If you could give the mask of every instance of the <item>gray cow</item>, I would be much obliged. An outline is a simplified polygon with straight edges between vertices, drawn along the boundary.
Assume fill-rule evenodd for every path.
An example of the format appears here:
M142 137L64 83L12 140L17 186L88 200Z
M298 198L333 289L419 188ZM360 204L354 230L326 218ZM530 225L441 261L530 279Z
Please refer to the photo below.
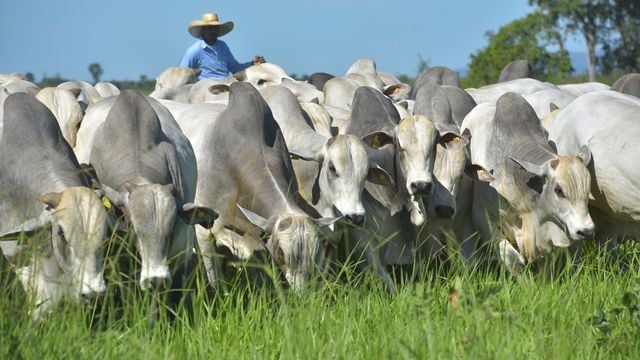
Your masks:
M339 135L329 138L319 134L306 123L301 106L292 92L281 86L269 86L261 92L271 109L272 113L282 132L289 151L305 160L293 161L295 174L300 187L308 190L300 193L308 195L304 198L324 217L344 216L348 220L360 225L364 220L364 209L361 200L365 179L383 185L391 183L390 175L373 163L369 162L364 143L358 138L352 135ZM311 165L306 160L314 161Z
M421 198L431 196L433 189L433 168L435 157L435 149L437 142L447 148L454 148L461 145L460 136L453 132L439 132L435 124L424 116L418 115L401 119L390 99L375 89L368 87L360 87L355 94L351 119L347 132L362 138L366 145L369 157L386 171L394 176L395 187L385 187L368 182L365 185L366 193L364 198L365 210L369 215L364 227L350 229L348 234L349 240L359 252L378 273L389 290L394 287L384 267L388 265L407 265L413 261L413 248L414 236L411 224L420 225L426 220ZM387 241L385 246L382 241Z
M499 242L500 256L511 272L519 274L526 260L532 261L555 246L568 247L569 242L557 237L557 231L549 232L551 222L556 228L565 230L569 238L575 242L593 236L594 225L587 208L588 197L590 189L590 177L586 165L590 160L590 151L585 147L580 156L558 156L548 143L540 123L533 109L521 95L508 93L499 98L496 105L484 104L478 105L464 120L462 127L470 130L472 137L470 145L472 160L490 170L494 179L489 184L475 183L473 207L474 224L480 231L483 240L490 241L500 224L506 237L517 245L518 251L506 240Z
M335 219L314 220L297 203L297 186L286 144L279 128L266 102L251 84L244 82L237 82L230 85L229 105L219 116L201 129L198 141L194 143L200 175L198 183L196 202L217 210L221 214L212 231L217 246L223 245L228 248L249 249L239 257L247 258L262 247L259 241L262 230L269 235L266 247L277 266L281 269L289 283L297 290L302 290L308 279L311 271L319 260L321 245L317 225L330 225ZM209 233L198 227L198 244L203 255L210 283L216 286L219 276L215 248Z
M90 187L89 179L83 173L69 145L64 139L54 115L41 103L30 94L18 93L8 97L5 104L4 134L0 143L0 239L2 251L16 266L16 272L28 294L37 306L32 315L37 318L49 309L63 295L69 292L75 296L97 294L106 290L103 274L103 243L107 234L107 213L100 198ZM36 251L32 257L23 260L21 255L28 246L19 244L15 239L22 231L35 243L42 247L42 251Z
M170 279L174 287L179 287L183 276L190 270L195 235L193 223L211 227L217 214L210 209L196 206L190 202L194 200L197 175L195 156L190 144L169 112L151 98L145 97L134 91L126 90L116 97L106 100L103 106L108 112L105 119L95 130L91 145L90 161L109 200L117 207L122 209L135 234L136 244L141 260L140 286L144 289L165 286Z

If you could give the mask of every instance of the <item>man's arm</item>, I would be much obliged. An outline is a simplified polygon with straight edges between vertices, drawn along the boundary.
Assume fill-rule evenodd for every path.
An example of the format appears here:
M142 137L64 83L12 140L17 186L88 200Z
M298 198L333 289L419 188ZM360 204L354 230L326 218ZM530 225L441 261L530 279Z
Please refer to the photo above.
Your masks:
M251 61L243 63L239 63L231 52L229 48L226 44L227 43L221 42L224 47L225 59L228 69L231 73L234 73L245 69L252 65L254 63Z

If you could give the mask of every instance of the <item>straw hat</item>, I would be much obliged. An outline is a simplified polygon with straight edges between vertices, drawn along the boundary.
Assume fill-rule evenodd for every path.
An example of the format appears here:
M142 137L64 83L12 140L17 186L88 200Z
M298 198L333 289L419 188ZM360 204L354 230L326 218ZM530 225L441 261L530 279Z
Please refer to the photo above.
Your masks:
M188 26L188 30L191 35L197 38L201 38L202 34L202 27L207 26L214 26L218 27L218 37L222 36L228 33L233 29L234 25L233 21L228 21L223 23L219 21L218 15L215 13L204 13L201 19L191 21Z

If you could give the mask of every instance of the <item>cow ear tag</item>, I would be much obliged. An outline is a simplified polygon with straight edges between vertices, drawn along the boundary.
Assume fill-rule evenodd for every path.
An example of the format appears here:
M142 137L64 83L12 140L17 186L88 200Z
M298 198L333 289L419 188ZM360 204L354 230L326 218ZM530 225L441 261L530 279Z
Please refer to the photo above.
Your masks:
M372 143L372 147L375 149L378 149L380 146L380 140L378 135L375 135Z
M109 199L105 196L102 197L102 202L105 208L107 209L111 209L112 205Z

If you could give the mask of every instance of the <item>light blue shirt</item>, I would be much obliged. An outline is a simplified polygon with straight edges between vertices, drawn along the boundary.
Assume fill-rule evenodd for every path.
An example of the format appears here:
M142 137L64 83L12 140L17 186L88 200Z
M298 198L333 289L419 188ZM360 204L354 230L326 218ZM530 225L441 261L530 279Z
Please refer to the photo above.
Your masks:
M226 77L231 73L243 70L252 65L252 62L240 63L235 59L226 43L218 39L214 45L209 47L204 40L199 40L188 48L179 66L183 67L198 68L202 70L201 74L199 75L198 80L206 78L214 78L221 79Z

